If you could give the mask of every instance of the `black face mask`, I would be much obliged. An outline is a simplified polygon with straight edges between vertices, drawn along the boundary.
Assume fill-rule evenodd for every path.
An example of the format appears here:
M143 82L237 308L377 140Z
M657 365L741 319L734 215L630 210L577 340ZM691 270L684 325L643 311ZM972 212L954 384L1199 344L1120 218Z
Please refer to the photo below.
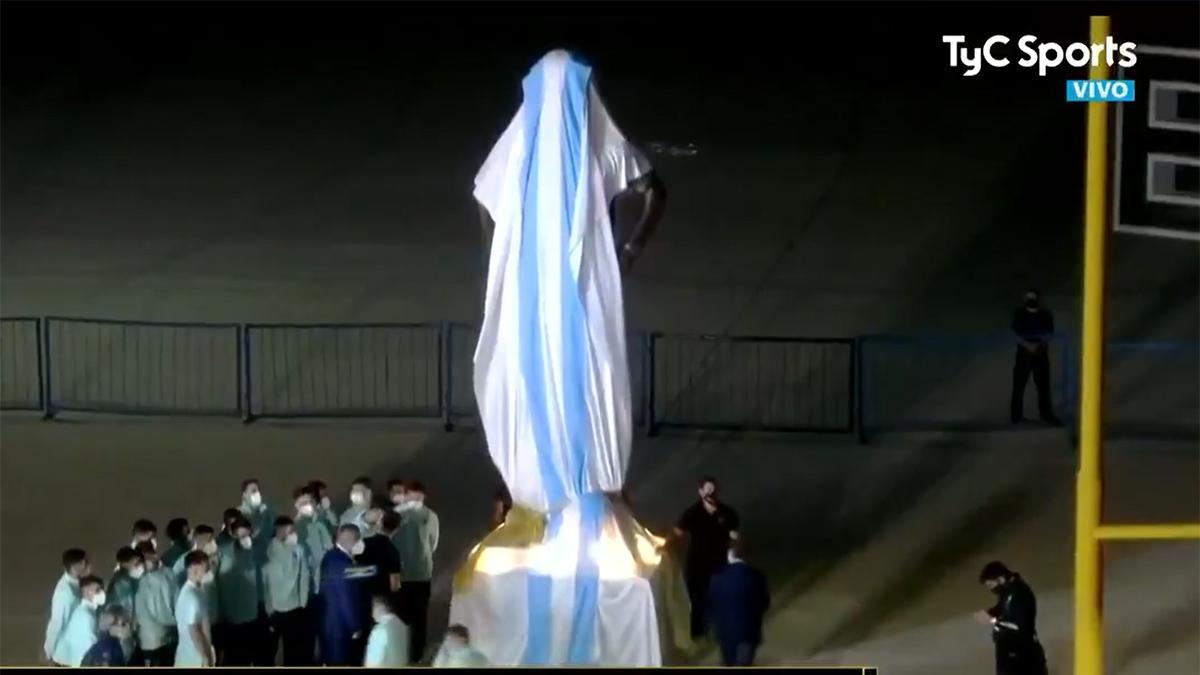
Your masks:
M995 595L999 596L1003 594L1007 585L1007 581L1002 581L994 586L991 590Z
M1035 310L1038 308L1039 304L1037 300L1026 300L1025 305L1026 309Z

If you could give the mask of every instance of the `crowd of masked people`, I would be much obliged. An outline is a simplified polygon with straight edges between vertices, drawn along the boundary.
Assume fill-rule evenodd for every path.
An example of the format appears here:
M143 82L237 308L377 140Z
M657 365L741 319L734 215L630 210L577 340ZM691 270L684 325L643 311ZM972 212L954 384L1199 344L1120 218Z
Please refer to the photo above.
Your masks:
M425 487L418 481L389 480L386 496L375 496L369 477L352 482L347 510L335 514L325 483L317 480L294 490L292 515L279 515L266 503L259 479L243 480L239 506L225 510L219 529L178 518L169 521L161 548L156 525L142 518L133 525L131 542L117 550L114 568L107 582L94 573L87 552L70 548L62 556L63 574L53 592L43 652L48 663L61 666L298 666L313 665L398 667L425 663L427 623L434 555L439 541L439 516L425 504ZM452 625L432 660L432 666L485 666L488 660L471 646L468 627Z
M324 483L316 480L293 492L294 516L276 515L265 502L258 479L243 480L240 506L225 510L220 531L176 517L167 525L167 546L160 553L156 525L145 519L134 523L132 543L117 550L116 566L107 585L93 574L86 552L72 548L63 554L64 574L55 587L44 649L46 659L55 665L248 666L361 665L399 667L426 663L426 627L439 527L438 515L425 504L426 490L419 481L388 481L386 497L377 500L368 477L352 482L347 510L335 514ZM770 600L765 575L748 563L737 511L718 498L716 479L707 475L698 481L698 499L683 512L663 547L683 547L684 577L691 606L691 636L698 646L713 637L724 666L751 666L755 661ZM1045 675L1047 665L1035 629L1036 599L1026 582L1000 562L992 562L982 572L980 582L999 597L997 604L975 616L991 626L996 646L997 672L1003 675ZM471 646L468 627L452 624L432 661L433 666L476 667L489 665L486 656ZM495 494L492 526L503 523L512 504L503 489Z

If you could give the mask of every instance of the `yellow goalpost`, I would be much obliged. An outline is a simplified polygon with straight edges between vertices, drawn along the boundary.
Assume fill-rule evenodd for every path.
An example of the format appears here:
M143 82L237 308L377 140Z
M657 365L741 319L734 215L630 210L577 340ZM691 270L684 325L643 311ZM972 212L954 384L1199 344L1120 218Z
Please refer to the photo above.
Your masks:
M1102 546L1104 541L1135 540L1200 539L1200 523L1119 525L1102 523L1103 372L1104 354L1106 248L1108 233L1108 108L1104 102L1088 102L1087 127L1082 351L1079 428L1079 463L1077 475L1076 529L1074 583L1074 675L1103 675L1103 630L1102 609L1103 587ZM1110 33L1110 17L1096 16L1090 19L1091 43L1102 44ZM1089 78L1095 80L1109 79L1109 67L1104 58L1090 69Z

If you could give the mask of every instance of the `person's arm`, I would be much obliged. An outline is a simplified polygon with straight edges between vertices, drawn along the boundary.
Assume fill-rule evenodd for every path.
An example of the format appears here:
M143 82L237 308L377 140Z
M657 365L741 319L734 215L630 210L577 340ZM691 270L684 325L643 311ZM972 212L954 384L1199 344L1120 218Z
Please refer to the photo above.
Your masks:
M52 661L55 648L69 617L69 609L72 598L66 593L59 593L57 587L55 592L52 596L51 613L47 626L43 651L47 661Z
M614 235L621 274L628 272L660 221L665 209L667 194L666 188L655 171L650 171L632 182L623 194L617 198L638 198L640 208L632 226L628 228L628 234L621 228L617 227L616 208L610 208L610 219L614 224Z
M378 626L370 631L364 655L363 667L381 667L385 665L384 658L386 636Z
M427 534L429 545L429 551L431 555L437 551L440 539L440 521L435 511L430 510L429 515L428 530Z
M203 630L203 626L199 623L188 625L188 630L195 644L201 655L202 662L202 666L207 667L211 667L214 665L212 660L213 648Z
M1019 308L1014 313L1011 325L1011 329L1015 336L1018 344L1025 349L1031 351L1036 348L1036 343L1026 339L1022 332L1021 326L1024 310Z

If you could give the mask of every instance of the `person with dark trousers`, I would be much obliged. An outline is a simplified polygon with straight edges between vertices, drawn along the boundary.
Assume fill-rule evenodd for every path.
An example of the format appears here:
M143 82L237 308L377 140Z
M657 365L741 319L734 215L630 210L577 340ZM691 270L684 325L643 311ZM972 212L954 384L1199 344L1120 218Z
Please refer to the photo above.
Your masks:
M386 511L377 507L368 510L362 518L369 528L363 535L363 553L357 557L358 564L373 567L373 574L363 585L363 590L366 595L363 606L368 613L364 619L370 626L372 606L370 598L380 595L392 595L399 589L401 576L401 563L400 554L392 543L391 536L399 526L400 515L390 509Z
M362 662L369 615L365 609L366 595L361 586L374 575L374 570L358 563L355 558L363 554L364 547L358 527L350 523L339 526L334 547L326 553L321 563L320 602L320 649L324 665L337 666L359 666Z
M410 639L409 660L414 665L422 661L427 645L427 624L433 574L434 557L440 540L440 521L438 515L426 503L426 487L418 480L408 482L403 505L400 510L401 522L391 539L399 553L401 568L401 581L399 589L400 608L403 613L401 617L408 626Z
M1031 372L1037 392L1040 418L1047 423L1056 425L1060 422L1054 414L1050 389L1050 368L1048 342L1054 332L1053 314L1040 305L1039 293L1035 290L1028 290L1025 295L1025 304L1014 312L1011 328L1016 336L1017 342L1013 370L1013 377L1009 416L1014 424L1022 421L1024 416L1024 391Z
M686 536L689 540L685 558L684 575L691 606L691 635L694 639L702 637L707 633L707 603L709 583L713 575L726 566L730 541L737 538L739 519L737 512L717 499L717 479L707 476L700 479L698 488L699 500L684 512L664 546L670 546Z
M727 566L713 576L710 582L707 601L709 617L712 623L724 666L741 667L753 665L756 652L762 641L762 629L764 617L770 605L770 600L765 575L744 561L744 542L739 539L730 542Z
M276 637L267 623L264 601L265 590L262 575L266 555L254 547L252 523L239 515L228 528L230 539L219 548L216 578L221 616L224 623L224 645L222 666L273 666L277 646Z
M283 667L312 666L315 644L308 607L311 600L313 575L309 565L309 558L300 543L294 520L286 515L275 519L275 535L268 547L266 564L263 571L265 608L273 630L282 644Z
M1037 602L1033 591L1020 575L1010 570L1001 561L992 561L985 566L980 575L980 583L998 596L998 601L993 607L976 613L976 619L991 626L995 650L996 675L1048 675L1045 654L1037 636L1036 625Z

